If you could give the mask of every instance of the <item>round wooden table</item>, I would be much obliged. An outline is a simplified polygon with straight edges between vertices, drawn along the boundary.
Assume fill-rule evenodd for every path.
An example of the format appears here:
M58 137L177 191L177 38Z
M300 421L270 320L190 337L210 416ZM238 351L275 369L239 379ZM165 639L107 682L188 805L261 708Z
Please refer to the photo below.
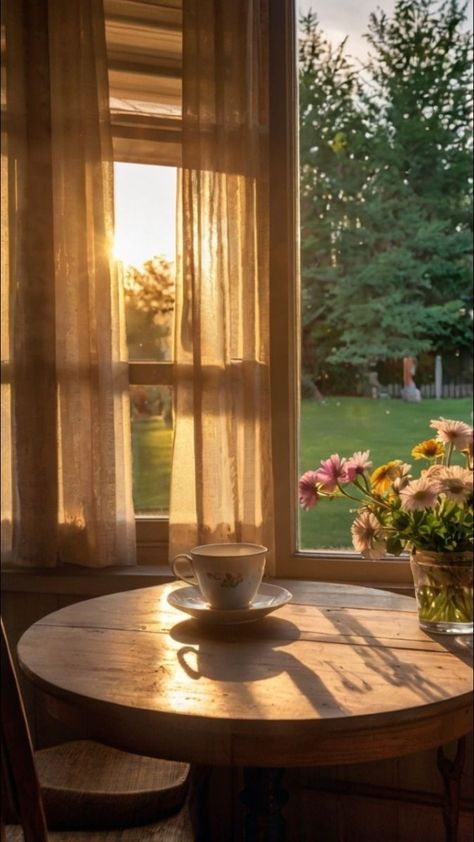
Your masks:
M29 678L47 694L52 714L71 724L89 722L92 736L114 746L145 754L209 765L246 766L249 789L244 799L250 805L255 800L251 790L262 788L255 770L295 767L364 762L409 754L446 743L471 731L472 723L471 637L430 636L419 628L414 599L374 589L314 582L278 581L294 593L291 603L253 624L214 627L192 619L168 604L167 595L183 583L174 583L95 598L62 609L36 622L21 638L18 649L20 663Z

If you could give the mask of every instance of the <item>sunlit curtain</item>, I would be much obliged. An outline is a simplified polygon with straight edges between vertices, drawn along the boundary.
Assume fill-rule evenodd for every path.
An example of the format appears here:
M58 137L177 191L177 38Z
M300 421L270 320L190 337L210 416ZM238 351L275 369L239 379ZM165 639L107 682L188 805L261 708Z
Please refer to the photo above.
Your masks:
M269 571L273 552L273 527L269 372L268 183L268 0L183 0L183 166L179 182L175 352L176 366L175 427L170 514L170 555L200 543L231 540L262 543L270 549Z
M2 80L2 108L6 108L2 139L3 202L2 207L2 358L3 362L2 411L4 446L2 465L2 558L20 565L53 566L59 561L95 566L135 563L127 371L121 296L111 257L113 226L113 164L109 117L104 18L102 0L6 0L3 4L2 34L5 76Z

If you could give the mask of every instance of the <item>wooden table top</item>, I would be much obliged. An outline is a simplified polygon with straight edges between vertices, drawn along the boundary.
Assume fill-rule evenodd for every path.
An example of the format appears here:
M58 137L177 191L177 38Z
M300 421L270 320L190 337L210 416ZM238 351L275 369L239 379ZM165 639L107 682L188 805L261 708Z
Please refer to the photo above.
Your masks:
M180 582L94 598L62 609L36 622L21 638L18 649L21 668L48 696L51 713L71 724L88 722L91 737L131 751L213 765L266 766L303 766L362 762L407 754L445 743L472 730L472 637L429 636L419 628L414 599L374 589L325 583L277 580L294 594L291 602L274 613L250 625L208 626L169 606L168 592L183 586Z

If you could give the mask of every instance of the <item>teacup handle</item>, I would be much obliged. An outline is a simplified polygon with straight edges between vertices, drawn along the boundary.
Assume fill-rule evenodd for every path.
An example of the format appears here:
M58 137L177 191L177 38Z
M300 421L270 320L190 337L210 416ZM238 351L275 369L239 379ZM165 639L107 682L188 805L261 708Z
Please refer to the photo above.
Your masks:
M192 558L189 554L181 553L176 556L172 562L171 565L172 570L176 577L181 579L190 584L197 587L197 581L195 577L191 578L181 573L179 569L179 565L184 563L190 566L193 574L192 562Z

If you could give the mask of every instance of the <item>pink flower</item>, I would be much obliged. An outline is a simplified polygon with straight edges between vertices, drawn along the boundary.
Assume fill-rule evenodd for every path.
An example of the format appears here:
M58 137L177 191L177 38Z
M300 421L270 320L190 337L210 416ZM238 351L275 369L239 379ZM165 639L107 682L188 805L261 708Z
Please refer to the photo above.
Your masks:
M399 474L394 480L392 484L392 488L395 493L399 494L401 490L407 486L411 479L411 473L410 475L411 465L409 464L400 462L397 468Z
M308 471L303 474L299 480L299 500L300 504L305 511L310 511L308 510L317 504L319 498L316 489L316 472L312 471Z
M472 472L460 466L442 467L437 477L440 487L440 492L446 495L448 499L458 503L464 502L473 493L473 481Z
M472 448L473 428L463 422L441 418L438 420L432 420L429 425L437 431L437 436L440 441L453 444L456 449L461 450L469 449L470 443Z
M369 461L370 451L356 451L345 463L346 470L350 470L354 469L356 475L362 474L372 466L372 461Z
M406 487L400 490L401 506L408 511L411 511L434 508L440 490L440 486L438 481L425 475L416 480L411 481Z
M347 470L346 465L346 460L337 454L333 454L326 460L321 460L321 467L315 472L316 480L324 492L330 493L336 490L339 482L344 483L352 482L355 476L355 469L351 469Z
M353 523L351 528L353 547L365 558L379 558L385 556L385 543L383 529L377 518L373 513L366 509L362 509L358 516Z
M474 431L471 427L470 434L467 435L467 437L466 444L464 450L467 451L468 456L470 461L472 462L473 454L473 445Z
M421 475L429 478L438 480L440 473L444 470L444 466L439 464L436 464L428 466L430 467L422 471Z

